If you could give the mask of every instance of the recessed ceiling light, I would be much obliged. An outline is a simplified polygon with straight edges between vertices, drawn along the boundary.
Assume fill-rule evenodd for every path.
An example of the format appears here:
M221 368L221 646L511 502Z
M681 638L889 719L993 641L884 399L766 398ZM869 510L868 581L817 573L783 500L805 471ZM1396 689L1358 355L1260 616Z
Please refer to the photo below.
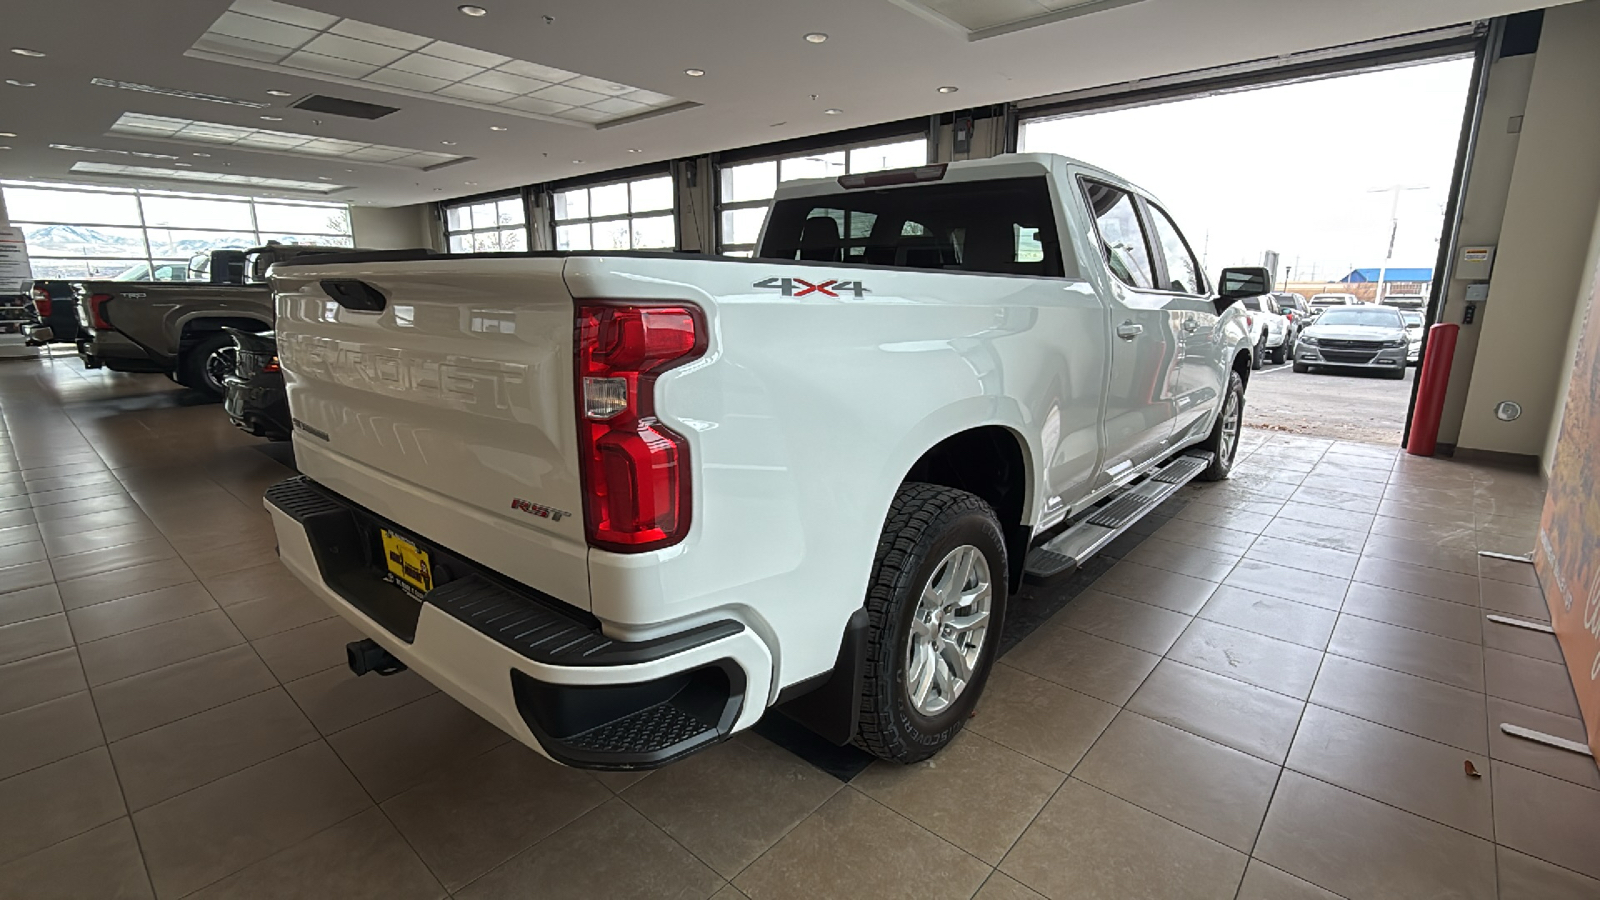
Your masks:
M841 114L844 110L837 108L829 108L824 110L824 114L829 115L837 115Z
M474 5L462 5L457 8L463 14L474 17L481 17L487 15L488 10L482 7Z
M959 88L955 86L941 86L936 90L942 94L952 94L958 92Z
M13 149L9 146L0 145L0 151L8 151Z
M18 136L16 133L8 132L0 132L0 138L14 138Z
M574 159L572 164L582 164L584 160L580 159Z
M51 149L73 152L92 153L98 154L102 153L137 157L151 159L174 160L180 158L175 155L117 149L98 148L74 145L52 143L48 145Z
M6 84L17 87L28 88L37 87L36 83L11 79L7 79Z
M457 142L453 141L441 141L441 144L445 146L455 146Z
M432 189L433 191L438 192L442 192L444 188L439 188L437 187Z
M211 154L203 152L195 152L190 155L196 157L203 158L207 158L211 157Z
M488 130L499 132L503 132L508 130L506 126L490 126Z
M284 121L283 117L277 116L272 116L265 115L258 117L264 121Z
M700 77L706 74L703 69L695 68L689 68L684 70L685 74L691 77Z
M828 40L828 35L824 33L816 32L804 35L804 39L809 43L818 44L822 43Z
M643 151L639 148L628 148L626 152L633 153L640 153Z
M21 56L35 58L45 57L47 54L43 52L26 48L17 47L11 49L11 53Z
M474 181L464 181L464 185L470 186L474 186L478 185L478 182Z
M193 164L185 162L177 162L173 164L178 167L182 167L187 168L193 167Z
M266 93L271 96L284 97L292 96L292 92L281 90L277 90L267 90Z
M333 179L328 176L317 176L317 179L323 181L330 181Z

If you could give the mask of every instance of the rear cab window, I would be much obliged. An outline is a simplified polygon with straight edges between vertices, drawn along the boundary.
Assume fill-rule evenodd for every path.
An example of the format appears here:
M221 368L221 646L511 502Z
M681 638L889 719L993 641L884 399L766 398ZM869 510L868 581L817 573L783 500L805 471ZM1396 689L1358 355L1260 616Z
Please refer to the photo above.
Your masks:
M1040 176L848 191L819 196L781 199L774 205L759 256L770 259L864 264L961 272L1058 277L1063 273L1062 255L1047 178Z
M1139 217L1133 195L1123 189L1083 177L1080 181L1106 264L1115 277L1129 287L1145 290L1155 290L1154 270L1150 245Z

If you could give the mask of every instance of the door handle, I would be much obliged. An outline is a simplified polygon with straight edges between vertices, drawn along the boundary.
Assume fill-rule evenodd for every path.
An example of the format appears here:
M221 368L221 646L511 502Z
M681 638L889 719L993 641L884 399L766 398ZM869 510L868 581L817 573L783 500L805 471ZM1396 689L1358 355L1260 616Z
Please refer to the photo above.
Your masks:
M1132 340L1142 333L1144 329L1142 325L1128 321L1117 326L1116 332L1119 337L1126 340Z

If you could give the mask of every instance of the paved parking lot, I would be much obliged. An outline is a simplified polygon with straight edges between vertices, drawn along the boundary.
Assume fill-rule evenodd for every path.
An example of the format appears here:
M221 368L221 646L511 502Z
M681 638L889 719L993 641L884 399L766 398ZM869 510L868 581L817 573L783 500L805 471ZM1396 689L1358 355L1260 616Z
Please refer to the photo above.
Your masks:
M1247 390L1246 423L1249 427L1285 433L1398 446L1401 437L1417 370L1411 367L1403 381L1390 380L1375 372L1320 370L1314 373L1296 374L1288 363L1268 366L1252 374Z

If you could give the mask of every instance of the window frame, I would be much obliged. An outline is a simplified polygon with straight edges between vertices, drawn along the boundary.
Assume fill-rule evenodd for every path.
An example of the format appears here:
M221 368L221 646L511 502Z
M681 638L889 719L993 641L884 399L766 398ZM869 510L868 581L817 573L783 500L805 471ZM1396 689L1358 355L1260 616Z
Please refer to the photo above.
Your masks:
M241 250L263 246L266 240L259 226L257 204L269 206L301 206L344 210L348 231L344 233L306 233L295 236L314 239L324 244L329 239L346 239L352 248L355 244L349 204L287 197L261 197L70 183L36 183L4 178L0 187L74 194L132 196L139 219L137 224L100 224L92 221L41 222L24 218L13 220L10 225L19 229L34 227L65 226L84 228L117 228L138 230L143 244L143 253L65 256L50 252L39 252L34 244L27 247L30 266L57 264L134 262L147 264L151 276L162 265L187 266L192 254L180 257L153 253L152 232L189 231L240 236ZM175 225L150 225L145 210L146 198L172 198L245 203L249 211L250 229L238 229ZM117 276L71 276L64 280L108 280Z
M717 256L753 256L760 245L760 231L754 242L724 242L723 212L754 208L769 209L777 192L785 181L783 177L783 163L835 153L843 153L845 162L844 174L853 174L852 162L855 151L921 141L924 149L924 164L931 141L927 132L908 131L898 136L874 138L815 148L811 150L741 159L733 163L718 163L715 167L716 176L713 191L714 248ZM770 162L778 165L773 195L754 200L722 201L723 173L731 169L762 164ZM763 218L762 231L766 227Z
M639 173L620 178L614 177L572 184L546 185L544 195L549 213L548 217L550 248L559 249L559 228L583 224L590 227L589 247L593 248L593 225L622 221L628 223L629 246L626 251L611 250L594 252L680 252L683 241L678 229L678 211L681 197L678 181L669 168L655 173ZM558 217L556 199L558 195L580 190L589 191L617 185L627 185L628 203L625 212L598 216L588 215L563 219ZM672 224L673 241L669 247L633 247L633 219L668 217ZM639 182L663 179L667 179L671 189L671 200L665 208L637 212L633 211L633 186ZM586 211L592 209L592 195L587 198ZM586 251L560 251L565 252L590 252Z
M1190 296L1207 297L1211 295L1209 278L1198 255L1194 253L1192 246L1171 215L1164 207L1147 197L1138 195L1142 204L1155 212L1147 216L1149 222L1154 223L1156 214L1162 216L1170 226L1192 261L1200 282L1198 290L1191 292L1178 292L1157 288L1153 290L1159 293L1168 293L1180 296ZM1159 265L1161 283L1170 284L1171 280L1164 245L1157 244L1161 257ZM1155 234L1147 234L1147 240L1154 238ZM1148 231L1155 232L1153 223Z
M451 249L452 238L463 236L473 238L479 234L495 233L500 234L520 228L523 234L524 250L478 251L474 249L459 252L511 253L524 252L532 248L529 210L524 192L518 191L486 195L439 203L438 210L444 236L444 245L447 252L458 252ZM449 223L450 210L490 203L498 204L508 200L516 200L522 212L522 222L508 225L494 225L457 230L451 230Z
M1127 289L1145 293L1174 293L1169 291L1161 291L1155 287L1165 275L1164 258L1151 245L1151 234L1142 207L1143 197L1136 191L1090 175L1078 174L1077 178L1081 199L1100 250L1099 255L1102 264L1116 282ZM1142 287L1130 284L1119 276L1111 266L1107 255L1110 249L1100 228L1100 218L1096 213L1087 188L1092 184L1120 192L1130 199L1151 266L1152 287Z

